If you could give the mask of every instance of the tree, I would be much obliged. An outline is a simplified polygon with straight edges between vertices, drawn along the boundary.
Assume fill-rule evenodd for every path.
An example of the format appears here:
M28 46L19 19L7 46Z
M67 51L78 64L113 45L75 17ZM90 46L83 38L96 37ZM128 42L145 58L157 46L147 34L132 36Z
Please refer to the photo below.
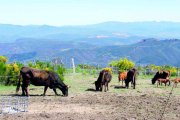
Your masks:
M56 72L59 76L62 81L64 80L64 72L66 71L65 67L61 64L57 64L53 65L52 64L51 62L45 62L37 60L34 65L31 61L30 63L29 61L28 66L34 68L43 70L52 71Z
M6 70L6 64L5 63L0 61L0 76L3 76L5 74Z
M114 61L112 61L108 64L113 67L118 67L118 62L120 61L116 60Z
M7 62L7 58L4 56L0 56L0 62L6 63Z
M113 67L118 67L120 71L123 71L128 70L134 67L135 65L135 63L133 61L129 60L126 58L122 59L122 58L118 61L111 61L109 65Z
M6 72L6 68L8 68L6 66L7 58L4 56L0 56L0 76L5 76ZM1 77L0 80L1 84L6 78L5 77Z
M64 74L66 70L64 66L59 64L55 67L57 67L56 72L59 76L62 81L64 81Z
M8 76L4 83L6 84L4 85L13 85L11 84L16 85L18 78L21 66L22 65L20 63L16 64L18 63L13 63L11 64L6 64L7 69L6 70L6 75ZM20 66L18 66L19 64Z
M177 68L174 67L169 65L165 65L160 68L163 70L169 70L171 72L171 76L176 76L177 74Z

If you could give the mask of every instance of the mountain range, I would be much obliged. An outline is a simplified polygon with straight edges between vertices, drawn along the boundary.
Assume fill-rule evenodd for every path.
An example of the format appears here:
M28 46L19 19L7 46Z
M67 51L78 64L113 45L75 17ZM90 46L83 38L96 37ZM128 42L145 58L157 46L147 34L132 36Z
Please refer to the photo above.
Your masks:
M102 66L106 66L111 60L116 60L125 57L134 61L138 64L144 65L148 64L165 65L167 64L176 66L180 64L180 57L179 59L180 51L180 23L170 22L132 22L128 23L118 22L104 22L106 23L92 24L94 25L72 26L60 26L60 27L44 25L31 25L25 26L5 24L0 24L0 54L9 57L9 62L18 61L27 61L39 59L42 60L51 60L54 58L60 57L64 63L69 67L71 58L74 58L76 64L82 63L87 64L98 64Z
M105 41L111 40L116 41L112 43L121 44L125 44L134 43L141 39L148 38L168 39L171 38L180 38L180 22L155 22L151 21L153 22L106 22L97 24L87 25L65 26L60 26L38 25L28 25L24 26L18 25L4 24L0 24L0 42L13 42L18 39L22 38L26 38L47 39L52 39L64 41L86 41L84 42L91 41L95 44L97 40L102 39Z

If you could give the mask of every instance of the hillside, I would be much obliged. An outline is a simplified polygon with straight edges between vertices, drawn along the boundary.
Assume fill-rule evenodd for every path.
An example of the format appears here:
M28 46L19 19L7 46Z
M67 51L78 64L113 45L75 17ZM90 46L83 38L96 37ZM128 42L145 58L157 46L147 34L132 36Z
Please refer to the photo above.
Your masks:
M117 45L132 44L138 42L142 39L153 37L154 38L163 39L176 38L180 38L180 23L178 22L106 22L102 23L89 25L67 26L60 26L38 25L29 25L25 26L6 24L0 24L0 42L13 42L18 39L26 38L41 39L49 39L61 41L65 41L84 42L88 44L101 45L105 46L110 45ZM104 44L100 44L102 43L102 40Z
M171 40L162 40L162 41L151 39L147 39L138 43L130 45L113 46L109 46L98 48L92 50L80 51L75 49L73 50L65 51L59 54L62 55L60 56L66 55L66 57L70 59L70 57L75 57L78 62L84 60L84 63L93 63L101 65L107 65L108 62L112 60L116 60L122 57L126 57L136 62L136 64L147 65L147 64L166 65L170 65L179 66L180 64L180 40L175 39ZM90 57L85 57L85 55L87 55ZM73 54L73 55L71 54L72 52Z
M112 60L116 60L122 57L126 57L134 61L138 64L144 65L149 64L163 65L167 64L176 66L180 64L180 40L176 39L159 40L150 38L151 39L144 39L137 43L129 45L119 45L103 46L99 46L82 42L76 43L78 42L65 42L53 40L45 39L47 40L28 39L19 39L17 40L13 43L0 43L0 47L1 55L5 55L9 57L10 58L10 62L15 61L26 61L38 59L43 60L50 60L54 58L60 57L64 63L68 66L70 66L70 59L74 57L76 64L80 63L89 64L98 64L102 66L106 66L105 65Z
M180 23L176 22L106 22L102 23L89 25L69 26L59 26L37 25L29 25L25 26L5 24L0 24L0 54L8 56L10 62L15 61L26 61L38 59L45 60L50 60L54 58L60 57L67 66L70 66L70 59L73 57L76 63L97 64L104 66L110 61L119 59L121 57L126 57L133 60L138 64L153 64L162 65L166 64L175 65L180 65L179 60L180 62L179 54L180 56Z

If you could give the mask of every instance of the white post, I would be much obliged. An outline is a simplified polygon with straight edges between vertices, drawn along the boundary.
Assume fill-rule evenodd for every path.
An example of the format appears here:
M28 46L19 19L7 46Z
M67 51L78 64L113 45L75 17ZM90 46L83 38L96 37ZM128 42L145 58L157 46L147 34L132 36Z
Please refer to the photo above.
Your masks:
M73 73L75 73L75 67L74 58L72 58L72 63Z

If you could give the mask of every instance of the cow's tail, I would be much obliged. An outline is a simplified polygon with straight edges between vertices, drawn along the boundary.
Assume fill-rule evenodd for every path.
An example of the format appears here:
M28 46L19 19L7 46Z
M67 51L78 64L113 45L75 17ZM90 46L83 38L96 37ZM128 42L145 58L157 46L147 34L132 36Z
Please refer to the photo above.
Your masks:
M17 94L20 88L21 83L21 79L22 77L20 73L19 77L16 89L16 92Z

